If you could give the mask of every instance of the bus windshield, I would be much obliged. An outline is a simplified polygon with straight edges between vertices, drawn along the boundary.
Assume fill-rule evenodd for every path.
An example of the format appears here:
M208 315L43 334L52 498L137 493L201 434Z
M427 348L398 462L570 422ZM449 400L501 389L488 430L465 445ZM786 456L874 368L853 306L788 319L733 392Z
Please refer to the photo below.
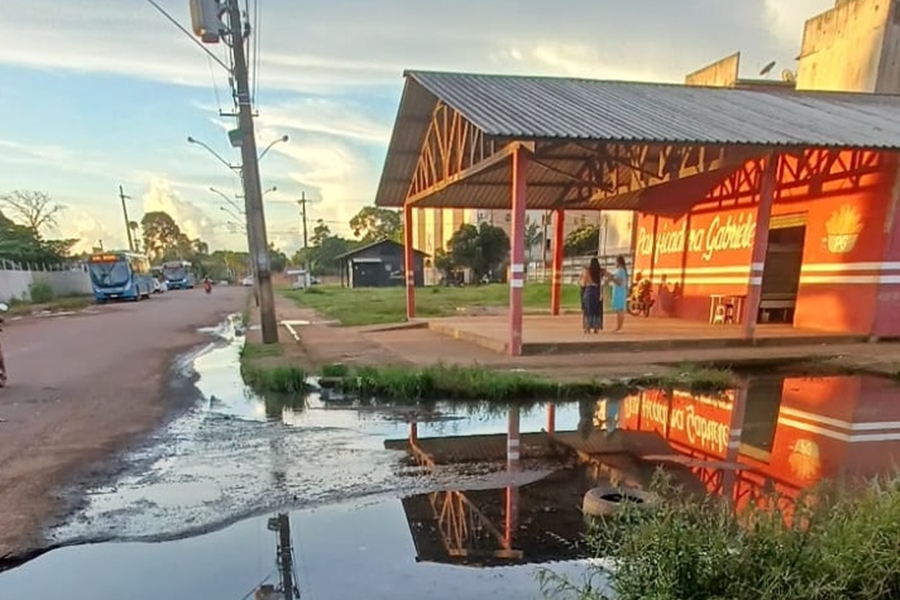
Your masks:
M166 280L171 281L180 281L187 278L187 269L183 266L164 266L162 270Z
M90 263L89 268L91 277L96 284L100 286L122 286L129 282L130 272L127 262L123 260L114 262L96 262Z

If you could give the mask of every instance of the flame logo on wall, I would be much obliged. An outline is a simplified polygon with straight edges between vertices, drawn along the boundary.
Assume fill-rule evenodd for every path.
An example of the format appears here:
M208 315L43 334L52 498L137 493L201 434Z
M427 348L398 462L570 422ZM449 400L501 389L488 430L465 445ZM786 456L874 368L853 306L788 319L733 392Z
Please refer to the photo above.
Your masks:
M826 235L824 242L829 252L836 254L846 254L851 252L855 247L863 227L861 215L855 207L845 204L833 213L825 225Z
M821 459L818 445L815 441L807 439L801 439L796 441L791 450L788 460L790 468L794 475L805 481L811 481L816 479L821 471Z

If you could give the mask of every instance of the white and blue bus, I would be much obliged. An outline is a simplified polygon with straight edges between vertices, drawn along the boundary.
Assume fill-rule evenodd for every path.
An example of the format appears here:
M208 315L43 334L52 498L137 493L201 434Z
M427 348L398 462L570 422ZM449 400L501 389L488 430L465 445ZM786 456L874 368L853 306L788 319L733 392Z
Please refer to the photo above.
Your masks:
M147 257L141 254L127 251L113 251L94 254L88 259L89 271L95 298L100 303L115 299L139 300L150 297L154 289L154 284L149 261Z
M180 260L182 261L172 261L164 263L161 268L163 276L169 290L180 289L193 289L195 285L194 275L190 272L191 262Z

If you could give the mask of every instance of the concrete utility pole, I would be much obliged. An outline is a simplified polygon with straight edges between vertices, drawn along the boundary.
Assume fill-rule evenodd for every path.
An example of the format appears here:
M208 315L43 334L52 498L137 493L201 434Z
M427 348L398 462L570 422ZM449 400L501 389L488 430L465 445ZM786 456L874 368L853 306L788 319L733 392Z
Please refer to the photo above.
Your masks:
M244 29L238 0L227 0L227 7L231 36L231 46L233 54L233 73L238 104L239 128L241 132L241 146L244 194L248 236L251 243L251 259L254 263L260 310L262 340L264 344L278 343L278 333L263 204L248 77L248 72L244 46Z
M301 208L302 227L303 239L303 247L305 250L308 246L308 232L307 209L307 205L309 201L305 198L305 192L301 192L301 199L297 201Z
M123 186L119 185L119 197L121 201L125 222L128 245L129 251L135 251L135 248L130 225L130 222L127 210L126 200L131 198L124 194Z

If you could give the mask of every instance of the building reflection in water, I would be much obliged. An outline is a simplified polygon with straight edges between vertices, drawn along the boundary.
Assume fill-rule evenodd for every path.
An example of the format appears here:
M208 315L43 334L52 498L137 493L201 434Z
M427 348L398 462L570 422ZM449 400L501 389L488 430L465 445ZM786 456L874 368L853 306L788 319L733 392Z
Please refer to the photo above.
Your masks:
M419 560L475 565L496 565L576 558L584 552L578 543L585 526L578 509L583 493L595 485L614 485L647 489L657 468L664 467L688 493L723 495L739 506L769 498L774 491L788 509L801 492L823 479L865 478L889 472L900 457L900 411L895 383L875 378L842 376L821 378L774 377L751 380L724 394L693 394L652 390L580 404L579 423L574 431L557 431L554 404L546 405L547 425L541 432L520 433L518 408L510 408L506 434L419 438L417 423L411 422L409 440L388 440L386 447L408 449L417 464L427 470L446 464L464 470L467 463L505 463L502 489L439 492L402 501ZM553 475L523 486L515 481L524 461L539 461L554 468Z

